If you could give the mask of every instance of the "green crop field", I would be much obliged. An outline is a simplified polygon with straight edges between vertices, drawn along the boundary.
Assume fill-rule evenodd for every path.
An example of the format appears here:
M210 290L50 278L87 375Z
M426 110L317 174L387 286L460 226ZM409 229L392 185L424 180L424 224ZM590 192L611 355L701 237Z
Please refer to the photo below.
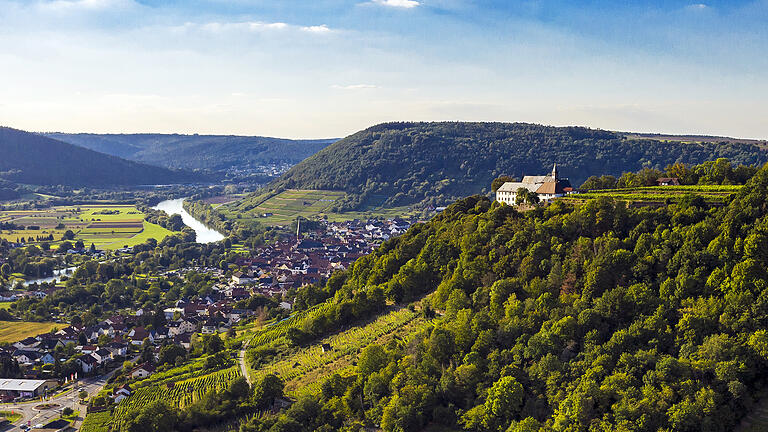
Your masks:
M54 237L53 241L46 240L52 245L59 243L67 230L72 230L75 234L75 240L82 240L88 247L92 242L98 249L116 249L125 246L131 246L145 242L148 238L154 238L159 241L173 232L144 220L145 215L134 206L102 204L84 206L62 206L39 210L9 211L0 211L0 222L11 222L26 228L22 230L0 230L0 237L10 241L16 241L23 238L28 242L36 243L38 238L47 238L50 234ZM27 229L30 225L39 227L39 229Z
M31 336L35 336L43 333L47 333L56 328L63 328L62 324L47 322L35 322L13 321L0 321L0 342L15 342Z

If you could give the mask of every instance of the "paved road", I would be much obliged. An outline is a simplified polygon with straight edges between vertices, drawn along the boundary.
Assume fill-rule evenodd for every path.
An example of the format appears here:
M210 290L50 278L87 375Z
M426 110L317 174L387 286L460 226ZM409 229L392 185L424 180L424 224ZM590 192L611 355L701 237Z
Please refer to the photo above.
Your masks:
M246 379L247 383L252 386L253 384L250 376L247 369L245 361L245 356L247 348L250 342L250 338L248 341L244 343L240 350L238 355L239 357L239 362L241 373Z

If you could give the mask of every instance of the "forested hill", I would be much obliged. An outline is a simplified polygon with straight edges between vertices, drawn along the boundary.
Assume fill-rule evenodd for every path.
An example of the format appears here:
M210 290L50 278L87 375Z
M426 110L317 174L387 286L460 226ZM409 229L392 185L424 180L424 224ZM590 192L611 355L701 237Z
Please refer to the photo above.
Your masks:
M219 171L235 167L245 168L250 166L280 163L296 164L332 143L337 139L297 140L252 136L194 135L168 134L83 134L49 133L46 136L104 153L136 161L172 168Z
M36 134L0 126L0 178L13 182L40 185L56 185L91 186L183 183L204 180L203 176L187 172L176 171L135 162L100 153Z
M572 184L578 186L591 175L608 174L619 175L623 172L636 171L643 167L662 168L674 162L697 163L724 157L738 164L761 164L768 161L768 152L751 143L686 143L641 139L626 139L623 134L577 127L552 127L521 123L485 123L441 122L437 123L393 123L381 124L351 135L331 145L297 165L271 185L276 188L319 189L343 190L350 193L350 198L342 205L348 209L377 204L398 205L416 203L444 204L461 197L489 190L491 181L501 175L546 174L556 162L562 176L570 177Z
M380 425L384 431L415 432L437 422L449 430L488 431L732 431L768 385L768 204L768 167L763 167L725 207L711 207L693 195L679 204L658 208L632 209L604 197L576 207L560 202L522 214L479 195L461 200L427 223L418 225L358 261L326 286L324 296L351 301L384 297L401 305L429 295L420 304L425 315L439 311L434 327L404 340L366 349L354 374L329 379L318 398L303 401L276 422L302 424L289 430L340 430L359 421L366 425ZM245 432L269 430L268 419L254 419Z

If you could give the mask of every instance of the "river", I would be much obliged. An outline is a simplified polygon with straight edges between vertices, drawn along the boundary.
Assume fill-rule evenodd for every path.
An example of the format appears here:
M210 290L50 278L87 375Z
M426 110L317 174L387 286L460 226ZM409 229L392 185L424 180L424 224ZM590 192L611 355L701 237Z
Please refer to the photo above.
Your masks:
M28 280L23 282L24 287L25 286L37 283L39 284L43 283L54 282L59 282L62 276L71 276L71 274L77 267L62 268L64 269L53 270L53 276L43 278Z
M209 243L222 240L224 239L224 235L206 226L191 215L183 208L183 204L184 198L175 199L162 201L152 208L154 209L163 211L169 215L176 214L180 215L185 225L193 229L196 234L196 243Z

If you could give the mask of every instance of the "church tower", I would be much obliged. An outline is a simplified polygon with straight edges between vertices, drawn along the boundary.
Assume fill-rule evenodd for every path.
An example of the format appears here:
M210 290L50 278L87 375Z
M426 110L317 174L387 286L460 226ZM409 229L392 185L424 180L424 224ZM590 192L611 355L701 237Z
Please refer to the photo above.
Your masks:
M558 180L557 166L556 162L553 167L552 173L551 174L552 178L556 181Z

